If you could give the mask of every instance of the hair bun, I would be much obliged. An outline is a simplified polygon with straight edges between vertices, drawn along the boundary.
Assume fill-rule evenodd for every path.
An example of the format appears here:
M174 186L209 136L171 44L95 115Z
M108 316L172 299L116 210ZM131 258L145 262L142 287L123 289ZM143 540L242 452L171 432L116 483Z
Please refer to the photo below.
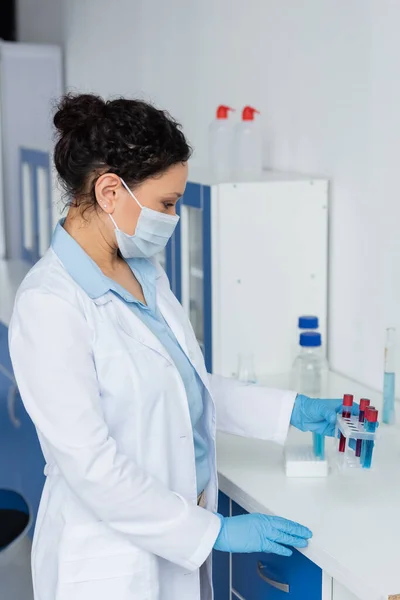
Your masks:
M54 117L54 125L62 136L77 128L85 124L85 122L94 118L100 118L105 116L105 103L102 98L94 95L86 94L68 94L62 97Z

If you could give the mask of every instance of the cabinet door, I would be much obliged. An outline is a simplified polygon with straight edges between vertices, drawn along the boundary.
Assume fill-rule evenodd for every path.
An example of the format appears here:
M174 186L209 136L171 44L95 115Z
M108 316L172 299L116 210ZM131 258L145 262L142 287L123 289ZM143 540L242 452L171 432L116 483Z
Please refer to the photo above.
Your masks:
M26 412L18 393L15 395L13 413L15 424L11 421L8 405L9 393L13 385L0 368L0 487L12 489L22 494L29 505L33 517L32 532L44 483L44 461L34 425ZM12 374L12 370L8 347L8 329L0 323L0 364L7 372Z
M181 298L182 304L191 321L193 327L198 341L204 352L204 279L203 256L203 216L201 208L194 207L189 205L183 205L181 208L181 222L182 226L181 235L181 261L182 271Z
M360 599L350 592L343 586L339 583L337 581L333 580L333 589L332 600L360 600Z
M17 440L16 431L17 431L10 418L8 403L13 384L9 377L13 377L11 362L8 349L8 328L0 322L0 488L7 489L11 489L22 493L22 483L18 456L19 450Z
M262 600L266 597L270 600L305 600L322 600L322 570L295 549L291 557L284 557L272 554L261 553L247 554L232 554L232 590L247 600ZM246 511L232 502L232 515L246 514Z
M17 491L21 491L21 479L18 470L18 459L17 455L18 451L17 442L15 434L16 431L10 419L8 409L8 397L12 385L9 379L0 371L0 488L5 489L11 489ZM2 338L0 335L0 354L4 346L2 342ZM0 365L4 366L1 359L0 355Z
M16 429L14 436L17 448L17 468L20 480L20 490L27 501L32 512L33 521L31 532L33 532L41 496L45 480L44 471L45 463L35 428L29 416L26 411L19 395L18 394L16 408L16 417L20 423L20 427Z
M173 290L188 315L205 358L207 369L211 370L212 358L212 352L211 341L212 337L211 298L211 233L210 210L210 187L188 182L185 193L178 210L181 218L173 239L173 249L175 268Z
M213 578L214 600L230 600L230 554L225 552L213 551ZM218 501L218 511L221 515L226 517L230 515L230 499L220 491Z
M52 230L52 213L51 190L50 162L48 153L35 150L20 148L20 190L22 225L22 257L33 264L44 254L50 245Z

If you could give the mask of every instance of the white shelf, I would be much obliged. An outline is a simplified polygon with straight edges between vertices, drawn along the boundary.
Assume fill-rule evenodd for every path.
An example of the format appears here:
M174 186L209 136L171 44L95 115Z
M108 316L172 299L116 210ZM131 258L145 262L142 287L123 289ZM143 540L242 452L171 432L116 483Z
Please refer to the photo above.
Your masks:
M327 180L319 175L305 174L264 169L259 177L250 179L239 179L233 176L230 181L222 182L218 181L208 168L204 168L200 165L190 162L189 165L189 182L198 183L205 185L215 185L219 184L224 185L248 184L264 182L289 182L308 181L310 182Z

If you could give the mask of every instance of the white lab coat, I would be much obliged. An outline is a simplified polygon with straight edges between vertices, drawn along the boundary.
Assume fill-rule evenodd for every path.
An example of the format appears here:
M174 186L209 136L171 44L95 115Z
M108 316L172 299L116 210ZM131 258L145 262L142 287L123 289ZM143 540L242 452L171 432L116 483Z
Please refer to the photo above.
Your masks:
M144 324L112 292L93 300L73 281L51 248L25 278L17 294L9 335L11 356L16 378L24 404L36 427L46 461L46 482L39 510L32 551L32 562L35 600L212 600L209 557L220 528L220 519L214 514L217 506L217 481L215 451L216 420L220 429L227 432L283 442L287 434L294 398L294 393L243 385L207 374L200 349L186 315L171 291L165 273L158 267L157 290L158 306L209 391L203 423L208 437L211 480L206 490L207 509L197 507L194 447L187 398L179 373L163 346Z

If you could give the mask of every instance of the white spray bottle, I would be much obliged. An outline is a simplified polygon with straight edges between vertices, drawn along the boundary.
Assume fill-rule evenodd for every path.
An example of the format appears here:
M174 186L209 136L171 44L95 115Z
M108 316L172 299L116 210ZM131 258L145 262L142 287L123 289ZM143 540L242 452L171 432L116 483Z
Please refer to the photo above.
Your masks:
M236 178L240 180L259 179L262 173L263 160L262 151L262 134L258 120L255 119L255 115L260 113L255 109L247 105L243 110L242 115L242 121L236 126L234 143L235 153L234 165Z
M227 106L221 104L216 111L216 119L210 124L209 131L209 158L210 170L213 177L218 182L228 182L232 180L233 174L233 160L232 151L234 135L234 128L232 123L229 119L229 112L235 110Z

